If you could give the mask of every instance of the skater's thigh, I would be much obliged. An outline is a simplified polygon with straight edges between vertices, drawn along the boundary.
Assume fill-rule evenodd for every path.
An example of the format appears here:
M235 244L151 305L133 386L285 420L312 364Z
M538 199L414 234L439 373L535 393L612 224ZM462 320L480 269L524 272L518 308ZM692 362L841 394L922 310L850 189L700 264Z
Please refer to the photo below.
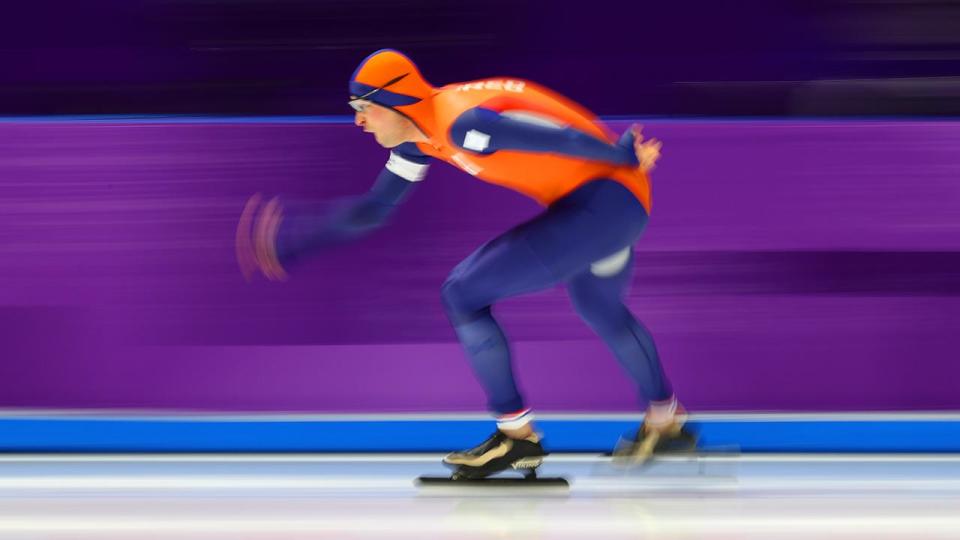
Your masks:
M498 299L543 289L553 285L558 281L548 270L540 256L533 250L529 241L530 232L534 224L542 221L543 213L532 220L511 229L482 245L454 268L444 285L444 294L448 297L455 293L457 297L469 296L476 307L487 305Z
M525 225L524 231L525 239L554 278L559 281L567 281L604 259L629 257L630 249L640 236L647 223L647 212L626 187L612 180L597 180L584 185L549 208L540 220Z
M630 247L639 236L646 223L646 213L630 192L620 184L607 180L601 180L586 184L530 220L515 227L483 245L457 266L448 279L448 284L471 285L472 289L496 290L495 299L543 289L568 280L600 260Z
M591 307L611 306L621 303L632 280L635 256L632 247L627 247L602 259L595 261L572 277L567 283L568 294L579 311L587 310Z

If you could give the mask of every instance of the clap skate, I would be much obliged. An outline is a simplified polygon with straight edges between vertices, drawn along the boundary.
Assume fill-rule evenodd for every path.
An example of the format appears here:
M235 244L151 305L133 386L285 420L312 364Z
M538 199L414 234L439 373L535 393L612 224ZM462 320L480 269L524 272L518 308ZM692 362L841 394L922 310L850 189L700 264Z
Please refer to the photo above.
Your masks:
M645 421L632 437L622 439L613 453L613 458L615 465L628 466L647 464L656 455L692 453L697 450L698 439L696 434L685 426L685 416L679 416L667 425L653 427Z
M511 439L499 430L473 449L450 453L443 460L444 464L454 470L449 477L419 477L418 482L423 485L463 483L494 485L524 484L569 485L564 478L542 478L537 476L537 469L548 454L543 448L537 435L532 435L524 439ZM523 477L492 477L498 473L513 470L521 473Z

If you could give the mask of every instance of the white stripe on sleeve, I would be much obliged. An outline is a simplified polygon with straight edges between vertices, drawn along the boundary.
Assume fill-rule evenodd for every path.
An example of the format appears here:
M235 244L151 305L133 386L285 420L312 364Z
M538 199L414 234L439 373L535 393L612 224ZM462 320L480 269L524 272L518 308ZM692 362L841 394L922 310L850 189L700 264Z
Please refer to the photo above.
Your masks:
M411 182L419 182L423 179L429 167L429 164L421 164L407 159L391 151L390 157L385 167L391 172Z

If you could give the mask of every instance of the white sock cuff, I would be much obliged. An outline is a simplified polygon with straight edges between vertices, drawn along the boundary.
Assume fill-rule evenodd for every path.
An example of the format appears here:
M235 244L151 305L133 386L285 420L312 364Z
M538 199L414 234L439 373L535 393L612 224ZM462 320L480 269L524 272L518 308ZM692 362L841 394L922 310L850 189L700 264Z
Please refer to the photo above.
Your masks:
M676 413L678 406L678 402L675 395L669 398L669 399L661 401L651 401L650 404L651 412L658 415L672 416Z
M525 409L517 412L499 416L497 418L497 427L501 430L513 430L521 428L529 423L533 420L533 415L530 409Z

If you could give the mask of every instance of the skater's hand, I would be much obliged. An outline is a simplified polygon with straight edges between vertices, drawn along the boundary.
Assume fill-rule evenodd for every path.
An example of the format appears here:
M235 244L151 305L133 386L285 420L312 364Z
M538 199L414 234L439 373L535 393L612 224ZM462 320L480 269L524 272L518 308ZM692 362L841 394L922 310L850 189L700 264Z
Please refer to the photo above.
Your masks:
M661 154L662 142L654 138L643 141L642 126L635 124L630 128L634 136L633 148L639 164L637 168L643 172L648 172L654 169Z
M272 199L261 208L262 197L259 193L252 196L247 202L243 210L238 224L236 236L236 255L242 273L247 281L251 280L254 273L259 269L267 279L278 281L287 280L287 274L277 258L276 244L278 231L283 219L283 208L276 197Z

